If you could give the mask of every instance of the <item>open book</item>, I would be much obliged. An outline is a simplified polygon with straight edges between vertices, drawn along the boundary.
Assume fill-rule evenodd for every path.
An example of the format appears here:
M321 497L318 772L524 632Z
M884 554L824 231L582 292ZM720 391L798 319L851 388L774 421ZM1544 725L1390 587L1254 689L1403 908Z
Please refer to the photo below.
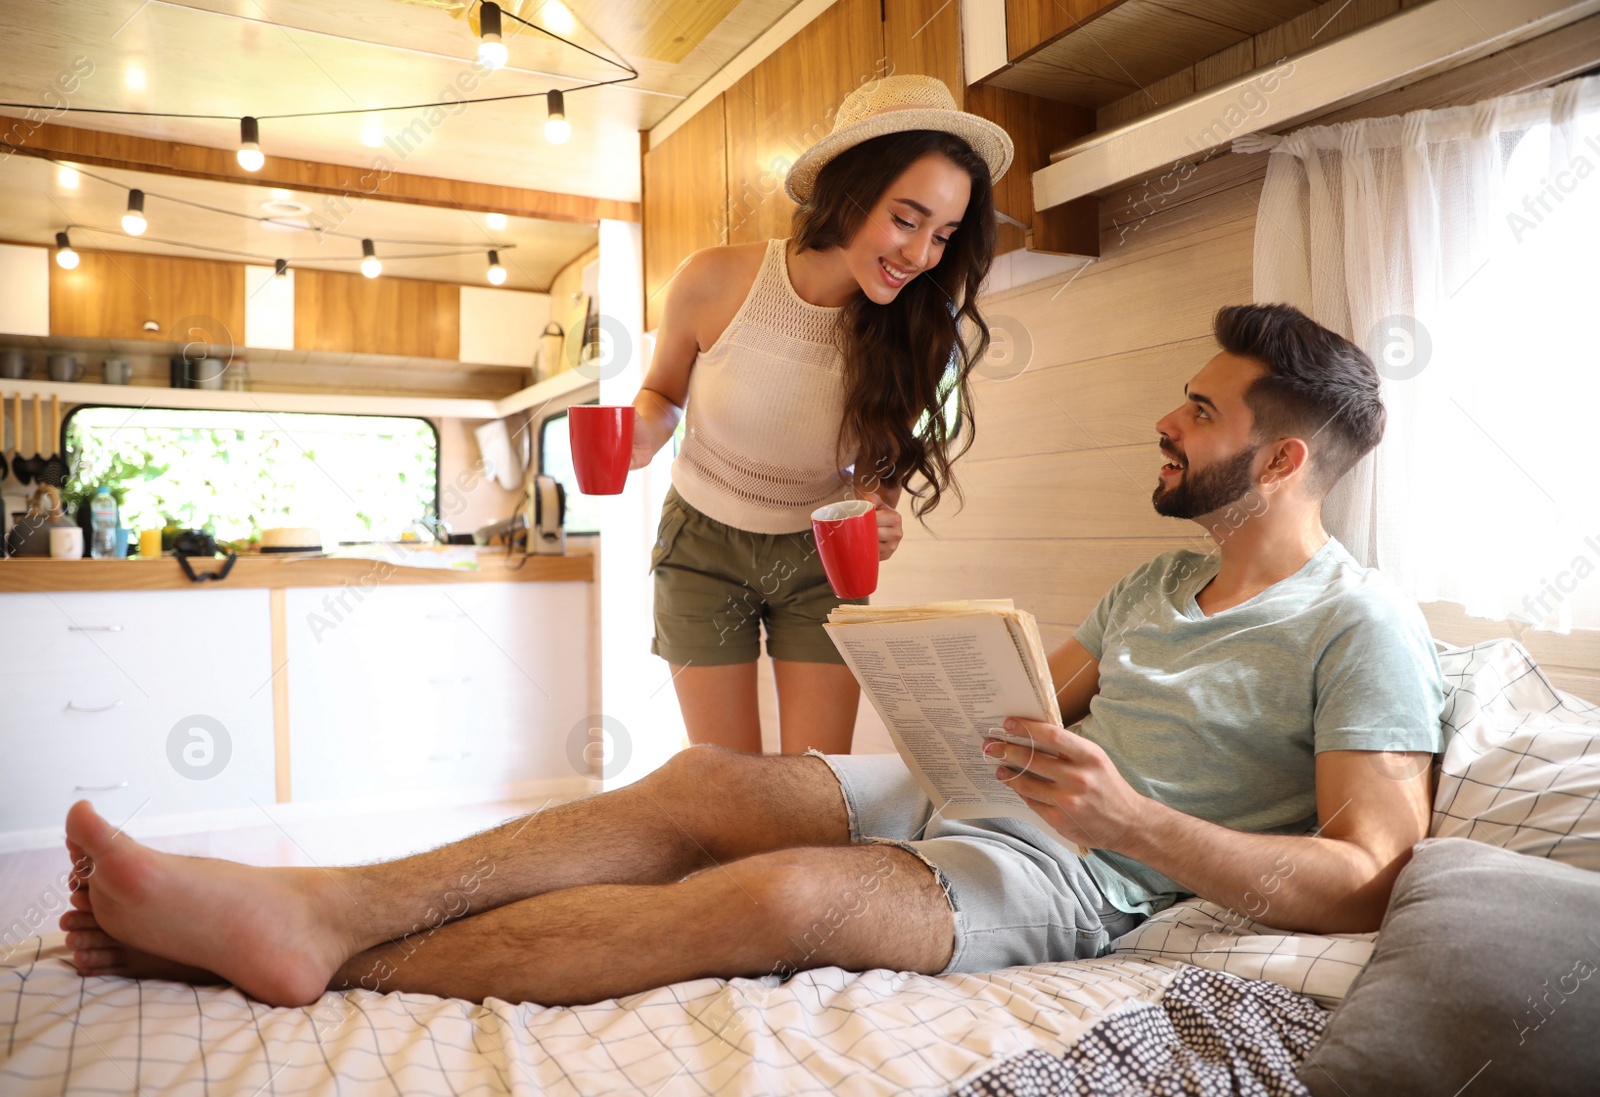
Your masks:
M1061 717L1043 645L1033 616L1006 599L938 603L910 606L841 606L831 612L825 628L889 731L898 750L938 813L948 819L1015 817L1044 825L1021 797L995 777L997 763L981 751L986 737L1032 746L1030 739L1004 731L1003 722L1009 715L1060 724Z

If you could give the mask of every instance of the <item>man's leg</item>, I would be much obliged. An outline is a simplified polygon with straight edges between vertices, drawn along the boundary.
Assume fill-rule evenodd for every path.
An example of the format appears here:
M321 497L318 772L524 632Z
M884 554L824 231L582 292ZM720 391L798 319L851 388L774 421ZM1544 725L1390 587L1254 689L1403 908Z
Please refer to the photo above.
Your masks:
M859 971L879 967L936 974L949 965L953 944L953 914L936 878L916 856L890 845L870 844L839 848L788 849L707 868L680 882L662 885L593 885L544 894L356 955L342 967L331 986L426 993L481 1001L487 997L552 1005L588 1003L699 977L762 976L831 965Z
M626 788L551 808L431 852L384 864L330 869L260 869L222 861L161 854L115 832L85 804L76 805L66 820L69 847L93 864L79 913L92 916L92 928L71 912L63 918L80 972L114 972L123 958L120 946L214 973L270 1004L296 1004L315 1000L348 959L369 948L543 893L600 884L664 885L699 870L780 848L847 845L848 820L837 780L821 759L750 756L709 747L681 752L655 773Z

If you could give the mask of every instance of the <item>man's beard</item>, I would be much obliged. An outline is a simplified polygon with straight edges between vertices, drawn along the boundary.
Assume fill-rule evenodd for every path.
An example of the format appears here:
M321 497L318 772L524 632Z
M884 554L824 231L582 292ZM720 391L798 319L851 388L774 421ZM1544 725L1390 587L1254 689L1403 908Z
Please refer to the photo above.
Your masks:
M1254 486L1250 468L1259 447L1250 447L1221 463L1199 470L1187 468L1181 473L1175 486L1167 487L1165 483L1158 484L1152 496L1153 505L1159 515L1184 519L1192 519L1216 512L1242 498Z

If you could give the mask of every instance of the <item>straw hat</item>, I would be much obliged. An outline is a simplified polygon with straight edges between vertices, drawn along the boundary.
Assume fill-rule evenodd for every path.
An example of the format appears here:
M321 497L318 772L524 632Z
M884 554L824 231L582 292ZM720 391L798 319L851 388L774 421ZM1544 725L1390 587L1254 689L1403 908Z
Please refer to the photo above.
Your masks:
M885 134L924 129L943 131L964 139L989 166L993 181L1003 177L1015 154L1010 137L1001 127L985 118L958 110L947 86L936 78L924 75L893 75L875 81L847 95L834 118L832 131L801 155L788 172L785 185L788 196L798 204L810 197L819 170L838 154L862 142Z

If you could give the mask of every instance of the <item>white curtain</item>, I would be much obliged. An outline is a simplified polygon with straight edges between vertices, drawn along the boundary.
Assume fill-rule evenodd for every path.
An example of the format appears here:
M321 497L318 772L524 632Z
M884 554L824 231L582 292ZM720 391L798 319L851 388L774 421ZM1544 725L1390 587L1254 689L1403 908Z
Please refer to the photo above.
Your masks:
M1468 614L1561 631L1600 625L1600 76L1464 107L1301 130L1254 143L1271 149L1254 244L1254 295L1258 302L1288 302L1364 347L1380 369L1388 420L1384 441L1329 496L1323 523L1361 560L1379 567L1418 600L1459 602Z

